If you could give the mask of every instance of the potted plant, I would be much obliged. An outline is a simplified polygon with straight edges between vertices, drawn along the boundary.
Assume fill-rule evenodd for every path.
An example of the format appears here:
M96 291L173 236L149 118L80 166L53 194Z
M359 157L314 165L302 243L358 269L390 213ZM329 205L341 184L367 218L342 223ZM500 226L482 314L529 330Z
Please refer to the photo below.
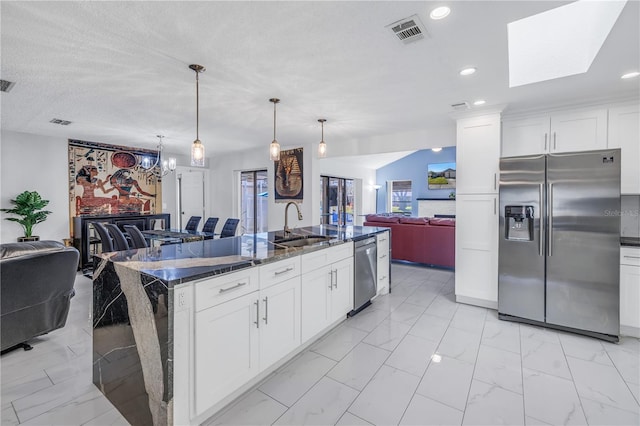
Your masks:
M6 220L17 222L24 228L24 237L18 237L18 242L29 241L38 241L40 237L32 235L33 227L37 224L43 222L52 211L42 210L49 202L49 200L44 200L37 191L24 191L11 201L16 207L9 209L0 209L0 211L19 216L19 218L9 217Z

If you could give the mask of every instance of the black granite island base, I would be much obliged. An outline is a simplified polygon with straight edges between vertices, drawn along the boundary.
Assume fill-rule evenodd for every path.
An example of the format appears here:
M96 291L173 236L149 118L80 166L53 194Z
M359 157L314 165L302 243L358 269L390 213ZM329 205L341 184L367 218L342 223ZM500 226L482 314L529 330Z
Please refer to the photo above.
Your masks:
M388 231L384 228L324 226L310 227L295 230L302 235L313 234L331 236L332 240L303 247L285 247L279 245L280 236L274 232L217 240L211 240L103 254L101 258L96 258L94 267L93 342L93 382L132 425L173 425L173 374L174 286L280 260L347 242L362 236Z

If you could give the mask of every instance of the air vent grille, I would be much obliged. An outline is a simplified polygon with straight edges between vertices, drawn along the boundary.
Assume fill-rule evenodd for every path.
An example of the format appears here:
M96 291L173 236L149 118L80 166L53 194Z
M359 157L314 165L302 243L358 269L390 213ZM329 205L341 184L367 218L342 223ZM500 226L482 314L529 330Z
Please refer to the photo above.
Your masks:
M461 102L453 104L450 106L455 110L466 110L470 108L470 104L469 103L465 101L466 102Z
M5 80L0 80L0 91L3 92L8 92L14 87L15 83L16 82L12 82Z
M69 126L72 122L70 121L53 118L54 119L50 120L50 123L67 126L68 124Z
M404 19L393 23L388 26L397 38L399 40L406 44L422 39L426 36L428 36L424 25L416 14Z

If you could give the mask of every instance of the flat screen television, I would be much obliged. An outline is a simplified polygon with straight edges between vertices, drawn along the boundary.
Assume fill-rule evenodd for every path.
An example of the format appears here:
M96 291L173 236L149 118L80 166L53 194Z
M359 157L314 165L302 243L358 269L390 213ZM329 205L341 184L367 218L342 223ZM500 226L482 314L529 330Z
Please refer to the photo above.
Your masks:
M428 182L428 189L455 189L456 185L456 162L450 162L448 163L442 163L428 164L427 178Z

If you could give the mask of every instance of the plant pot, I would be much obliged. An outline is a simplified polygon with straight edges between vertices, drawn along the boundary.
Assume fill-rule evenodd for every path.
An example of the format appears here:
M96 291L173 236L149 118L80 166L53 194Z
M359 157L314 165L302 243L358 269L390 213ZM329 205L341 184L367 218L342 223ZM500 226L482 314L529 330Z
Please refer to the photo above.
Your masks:
M24 242L39 241L39 236L34 236L28 237L24 236L22 237L18 237L17 240L19 242Z

